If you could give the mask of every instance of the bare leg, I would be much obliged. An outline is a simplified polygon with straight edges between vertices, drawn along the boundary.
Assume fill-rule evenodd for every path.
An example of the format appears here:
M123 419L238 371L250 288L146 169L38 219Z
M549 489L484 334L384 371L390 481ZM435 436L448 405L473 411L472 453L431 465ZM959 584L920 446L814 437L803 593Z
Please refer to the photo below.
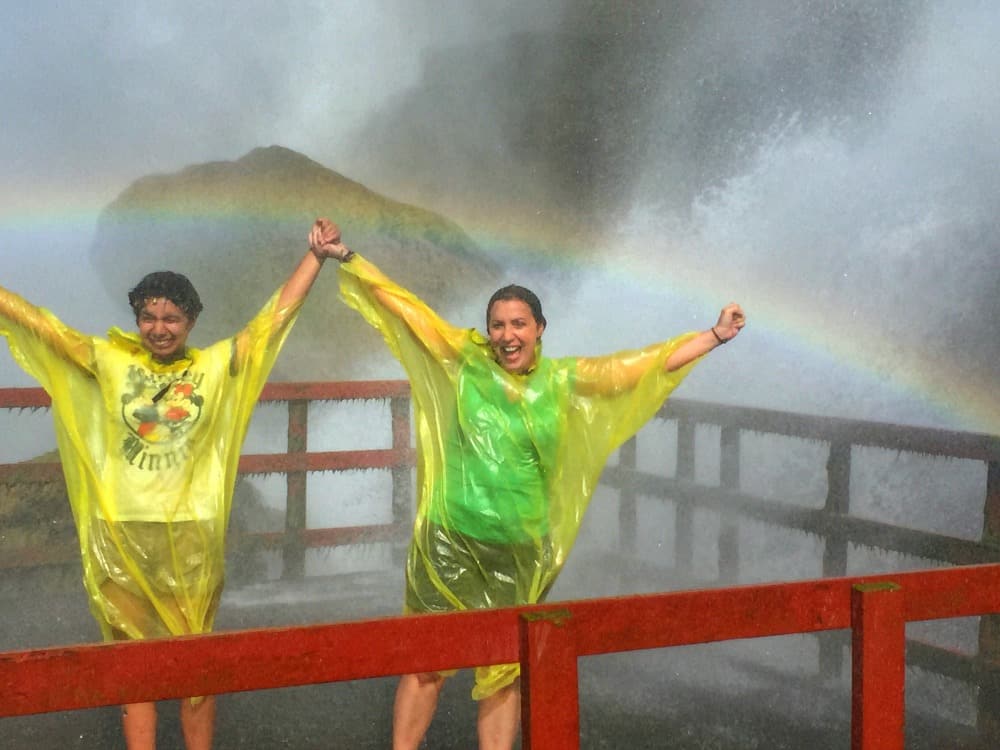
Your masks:
M156 703L149 702L130 704L122 706L122 718L123 732L128 750L154 750L156 742L156 730L157 718Z
M155 609L147 599L138 596L108 579L100 587L101 594L118 612L116 617L109 622L115 631L114 636L116 640L147 638L164 634L160 619Z
M521 706L519 680L479 702L478 733L480 750L509 750L513 747L519 731Z
M206 696L193 705L191 698L180 701L180 720L187 750L210 750L213 741L216 706L215 696Z
M445 678L436 673L402 675L396 694L393 717L393 750L416 750L429 727L437 706L438 700Z

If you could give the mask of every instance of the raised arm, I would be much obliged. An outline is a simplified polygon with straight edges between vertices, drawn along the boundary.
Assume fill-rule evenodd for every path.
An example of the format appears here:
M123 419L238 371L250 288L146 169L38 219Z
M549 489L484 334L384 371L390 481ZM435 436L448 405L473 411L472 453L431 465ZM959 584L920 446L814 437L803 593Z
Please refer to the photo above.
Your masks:
M580 358L577 362L577 390L586 395L613 395L632 390L648 372L662 362L663 371L670 373L677 371L736 336L745 324L745 317L739 305L732 302L722 310L718 321L711 329L678 337L676 347L663 359L660 350L662 344L630 352L621 352L609 356Z
M341 270L356 288L369 298L369 304L376 305L405 326L416 340L436 357L445 358L452 356L464 339L461 331L440 318L432 309L410 292L393 281L378 268L361 255L357 255L341 244L338 236L337 241L320 248L346 263ZM381 328L373 309L369 309L368 313L362 312L371 324ZM357 298L352 306L360 309L361 299ZM326 219L319 219L316 224L329 223Z
M745 324L745 316L740 306L735 303L730 303L723 308L717 322L711 329L702 332L684 342L673 352L668 357L665 364L665 369L669 372L677 370L736 337Z
M53 353L89 372L92 366L92 351L89 337L63 324L50 313L34 305L15 293L0 286L0 334L8 336L11 346L19 348L29 340L23 336L28 336L43 343L45 347Z
M326 219L318 219L309 232L309 250L294 270L284 285L279 296L278 309L283 309L303 301L308 294L320 271L326 258L333 257L343 262L352 253L342 244L339 227Z

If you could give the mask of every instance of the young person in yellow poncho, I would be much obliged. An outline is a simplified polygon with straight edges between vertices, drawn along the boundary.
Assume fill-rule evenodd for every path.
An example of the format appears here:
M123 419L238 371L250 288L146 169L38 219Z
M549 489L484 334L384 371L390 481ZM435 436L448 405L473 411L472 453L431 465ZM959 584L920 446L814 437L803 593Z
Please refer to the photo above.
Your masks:
M602 357L549 359L541 355L541 339L546 323L538 297L520 285L497 290L486 307L487 336L448 324L411 293L397 285L361 256L351 256L339 269L341 296L379 330L409 376L413 396L418 456L418 500L415 526L407 560L405 609L409 612L435 612L529 604L543 600L564 564L607 457L651 418L699 358L737 335L746 322L739 304L726 305L712 329L680 336L645 348ZM479 700L478 734L481 748L512 748L521 714L517 664L477 668L473 697ZM398 687L394 712L393 745L398 750L417 747L429 727L446 674L404 675Z
M309 250L284 284L240 333L200 350L186 345L203 305L186 277L167 271L149 274L128 294L139 332L111 329L107 339L85 335L62 324L55 316L0 287L0 333L7 337L13 357L50 394L57 442L79 538L84 582L92 612L107 641L211 632L223 585L224 541L241 446L257 399L289 331L326 257L342 255L337 228L311 228ZM191 750L210 748L213 739L215 706L212 696L181 701L180 715L186 746ZM155 747L156 703L123 705L123 728L128 750Z

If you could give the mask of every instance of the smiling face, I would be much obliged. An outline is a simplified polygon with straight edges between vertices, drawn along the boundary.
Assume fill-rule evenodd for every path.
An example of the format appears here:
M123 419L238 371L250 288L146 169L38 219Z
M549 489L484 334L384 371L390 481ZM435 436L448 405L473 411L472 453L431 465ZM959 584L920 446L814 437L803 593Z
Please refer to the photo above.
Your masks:
M190 318L175 304L164 297L154 297L147 299L136 317L140 338L143 344L156 360L165 363L171 362L184 354L188 336L195 323L194 319Z
M544 329L544 324L536 320L529 305L520 299L501 299L494 301L490 308L487 322L489 339L497 361L506 371L517 374L523 374L529 371L535 363L535 352L536 344Z

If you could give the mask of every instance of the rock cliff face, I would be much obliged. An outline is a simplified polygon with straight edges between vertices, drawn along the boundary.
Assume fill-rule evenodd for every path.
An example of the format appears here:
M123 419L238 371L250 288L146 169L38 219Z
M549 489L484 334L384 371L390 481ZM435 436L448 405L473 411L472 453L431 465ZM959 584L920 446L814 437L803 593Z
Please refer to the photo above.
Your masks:
M457 325L482 326L481 314L470 320L463 310L480 309L490 291L502 283L492 265L460 227L437 214L384 197L294 151L276 146L256 149L237 160L190 166L174 174L143 177L128 187L102 214L90 256L112 295L125 300L128 290L147 272L172 269L190 277L206 305L191 339L199 347L237 331L279 286L306 252L308 231L316 216L327 216L340 224L346 244L365 255ZM339 301L335 263L326 264L271 379L275 380L323 380L383 376L388 356L382 343L360 316Z

